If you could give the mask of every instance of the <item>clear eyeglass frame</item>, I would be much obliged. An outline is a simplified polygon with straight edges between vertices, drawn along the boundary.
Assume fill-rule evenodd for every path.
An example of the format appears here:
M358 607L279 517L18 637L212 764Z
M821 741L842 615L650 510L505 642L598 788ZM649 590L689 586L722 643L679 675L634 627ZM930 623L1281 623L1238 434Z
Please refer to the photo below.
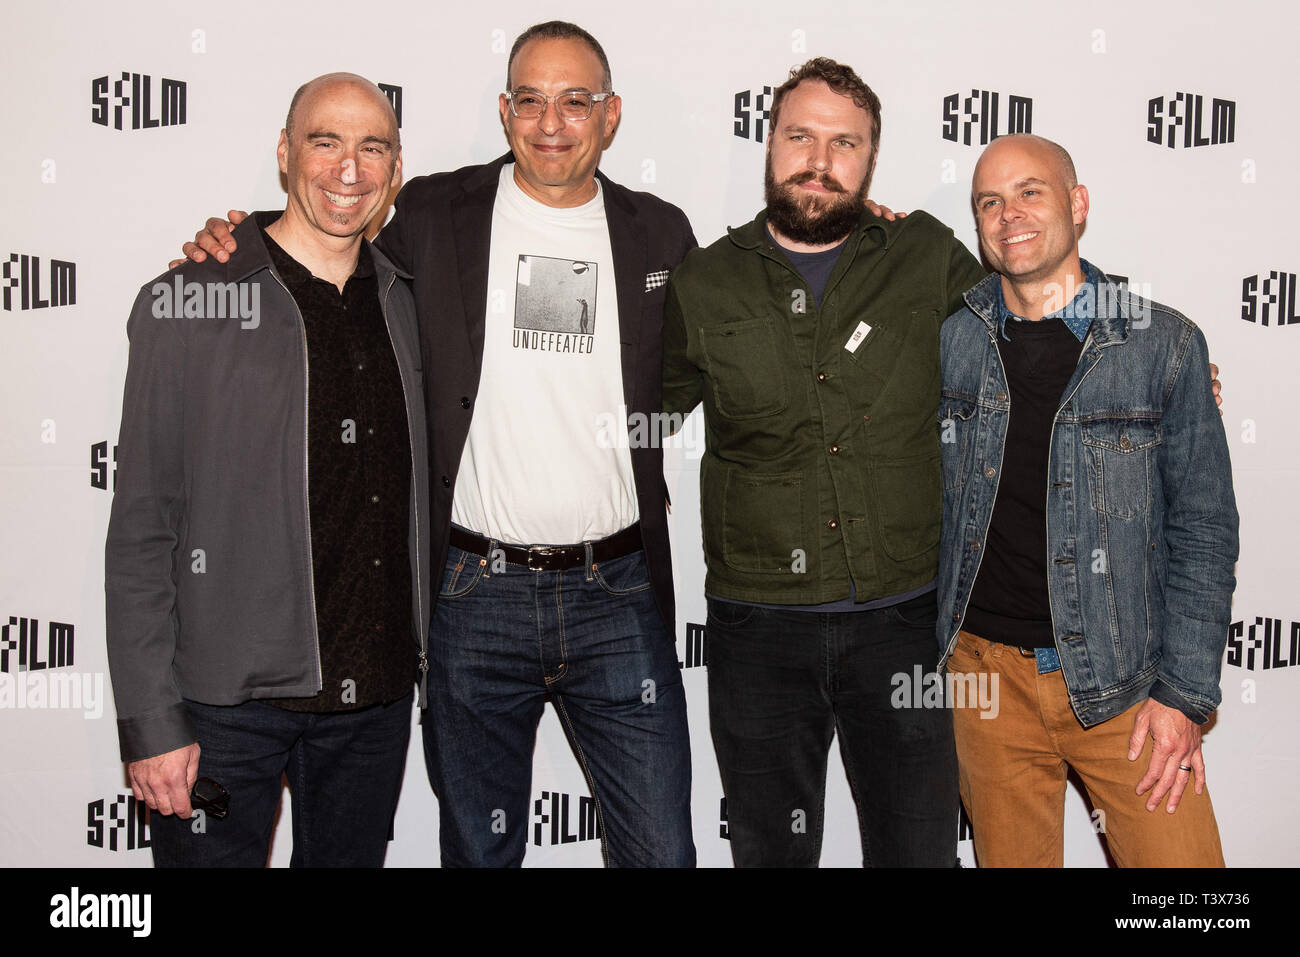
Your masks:
M584 90L567 90L550 97L528 87L512 91L504 91L513 116L524 119L539 118L550 104L554 104L559 115L566 120L582 121L589 118L597 103L615 95L612 91L595 93Z

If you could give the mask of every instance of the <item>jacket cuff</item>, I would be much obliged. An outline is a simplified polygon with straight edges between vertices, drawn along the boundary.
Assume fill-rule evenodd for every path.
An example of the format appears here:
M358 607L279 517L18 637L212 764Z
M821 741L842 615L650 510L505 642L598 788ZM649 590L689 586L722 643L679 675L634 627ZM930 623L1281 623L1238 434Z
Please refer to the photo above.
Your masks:
M1198 725L1206 723L1213 708L1208 710L1185 697L1163 681L1158 679L1149 692L1149 697L1166 706L1178 710Z
M126 763L160 755L195 743L196 737L183 701L167 706L164 710L127 718L118 718L118 726L121 760Z

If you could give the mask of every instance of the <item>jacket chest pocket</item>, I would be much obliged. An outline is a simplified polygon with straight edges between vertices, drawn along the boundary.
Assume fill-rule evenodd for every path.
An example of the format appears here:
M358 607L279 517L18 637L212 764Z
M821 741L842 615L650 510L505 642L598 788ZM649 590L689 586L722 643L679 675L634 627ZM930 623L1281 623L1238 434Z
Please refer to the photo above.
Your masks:
M937 330L938 310L913 310L904 318L900 315L879 315L872 317L875 324L857 346L849 349L850 342L835 342L835 353L842 358L841 371L846 376L850 396L856 401L873 403L887 394L898 397L898 401L913 404L916 396L940 394L940 368Z
M787 409L788 397L782 364L781 341L772 318L752 318L702 330L701 342L716 409L724 417L739 420L778 414Z
M962 397L943 394L937 416L943 476L944 491L962 488L971 469L976 439L976 402Z
M1151 421L1119 418L1086 421L1080 424L1082 442L1087 460L1091 502L1094 510L1117 518L1130 519L1148 512L1153 489L1153 469L1161 438L1158 424Z

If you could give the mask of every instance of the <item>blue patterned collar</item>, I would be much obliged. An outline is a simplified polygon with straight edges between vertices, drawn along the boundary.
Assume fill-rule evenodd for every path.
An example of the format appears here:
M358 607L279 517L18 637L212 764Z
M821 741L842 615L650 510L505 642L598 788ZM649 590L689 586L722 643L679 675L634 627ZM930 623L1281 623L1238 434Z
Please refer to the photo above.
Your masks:
M1084 281L1072 299L1061 309L1042 318L1049 319L1059 318L1081 343L1085 339L1096 311L1098 285L1107 280L1098 269L1085 260L1080 259L1084 275ZM1003 296L1001 282L994 284L997 298L996 313L999 317L999 332L1003 339L1010 339L1006 334L1006 322L1010 318L1025 320L1008 309Z

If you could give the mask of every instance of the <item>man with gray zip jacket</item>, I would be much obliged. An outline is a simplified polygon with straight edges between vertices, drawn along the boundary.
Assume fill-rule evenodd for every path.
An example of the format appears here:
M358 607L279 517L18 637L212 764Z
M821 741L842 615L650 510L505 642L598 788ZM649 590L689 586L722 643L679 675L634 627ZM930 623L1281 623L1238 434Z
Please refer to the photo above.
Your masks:
M153 809L152 848L157 866L264 866L284 774L293 796L293 866L381 866L407 752L413 688L428 626L427 444L414 302L398 270L362 236L401 178L400 140L394 113L378 87L352 74L333 74L311 81L295 93L276 153L290 193L283 214L258 214L240 229L240 248L227 262L188 263L142 288L128 325L130 348L118 458L118 478L106 546L107 641L122 751L134 792Z

